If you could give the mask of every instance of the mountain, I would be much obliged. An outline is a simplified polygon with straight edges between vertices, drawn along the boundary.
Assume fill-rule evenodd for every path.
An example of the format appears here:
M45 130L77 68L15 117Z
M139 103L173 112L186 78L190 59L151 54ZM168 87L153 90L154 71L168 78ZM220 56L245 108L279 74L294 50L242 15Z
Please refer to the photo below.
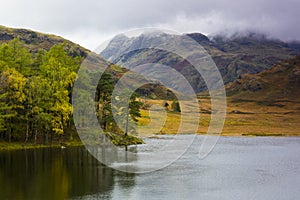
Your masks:
M200 33L193 33L181 35L172 35L164 33L157 32L153 33L144 33L136 37L128 37L124 35L119 35L112 39L106 48L99 54L109 61L121 66L126 66L130 68L145 63L158 63L170 66L182 74L189 81L196 92L198 92L206 90L206 86L203 80L196 70L191 65L188 61L164 51L155 49L143 48L146 44L151 44L155 46L170 40L179 41L188 35L198 43L191 44L190 49L195 49L195 45L199 44L209 53L216 64L223 78L225 84L229 83L235 80L240 76L244 74L254 74L270 68L275 64L283 60L288 59L300 54L300 47L299 43L286 43L279 40L270 39L263 35L252 33L244 35L235 35L229 38L224 36L218 35L210 38ZM170 44L170 49L173 47Z
M235 101L255 101L259 102L272 103L280 101L285 102L296 102L300 103L300 95L299 91L300 85L300 55L293 58L283 61L279 63L267 70L265 70L256 74L246 74L241 76L236 80L226 86L227 95Z

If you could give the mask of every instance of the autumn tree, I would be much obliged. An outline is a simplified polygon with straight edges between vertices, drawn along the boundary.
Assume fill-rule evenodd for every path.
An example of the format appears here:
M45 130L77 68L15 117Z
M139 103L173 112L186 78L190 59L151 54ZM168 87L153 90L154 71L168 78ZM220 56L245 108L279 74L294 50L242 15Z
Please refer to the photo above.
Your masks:
M25 109L23 104L26 100L25 89L24 91L27 80L24 76L13 68L11 68L2 72L0 78L0 86L1 84L0 93L0 101L1 109L0 107L1 125L2 129L7 131L9 143L11 140L14 128L23 121L21 112Z
M60 135L64 133L64 127L70 118L72 112L72 108L70 98L70 92L76 77L76 71L79 65L79 58L74 58L68 55L64 49L64 45L60 45L54 46L44 55L40 68L40 72L41 82L36 84L41 88L41 93L39 97L44 100L37 101L41 103L39 106L42 110L43 113L51 113L50 125L53 132Z

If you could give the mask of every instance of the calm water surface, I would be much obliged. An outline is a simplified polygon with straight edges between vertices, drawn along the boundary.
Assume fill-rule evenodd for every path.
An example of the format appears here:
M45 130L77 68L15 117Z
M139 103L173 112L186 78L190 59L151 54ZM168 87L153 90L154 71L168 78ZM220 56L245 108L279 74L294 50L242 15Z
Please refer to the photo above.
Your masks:
M198 199L209 200L214 199L231 200L235 199L288 200L298 200L300 196L300 138L292 137L287 138L257 137L253 138L239 137L221 137L213 151L206 159L199 160L197 156L202 137L198 135L196 140L189 150L177 161L168 167L152 173L144 174L130 174L117 171L100 164L97 160L93 159L84 148L46 149L28 150L8 152L0 152L0 199L112 199L146 199ZM135 150L139 152L153 148L157 145L161 145L161 139L147 139L145 146L138 146ZM172 137L166 137L164 141L172 140ZM180 137L191 137L187 135Z

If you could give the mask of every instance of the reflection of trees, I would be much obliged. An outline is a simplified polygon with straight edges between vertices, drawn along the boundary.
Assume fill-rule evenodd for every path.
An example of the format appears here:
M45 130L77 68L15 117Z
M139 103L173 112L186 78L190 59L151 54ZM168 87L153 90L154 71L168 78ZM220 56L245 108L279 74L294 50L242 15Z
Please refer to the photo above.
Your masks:
M109 193L115 182L114 178L115 174L115 171L101 164L95 159L83 148L75 148L57 149L41 149L22 151L4 152L0 152L0 186L1 190L0 195L0 199L64 199L72 197L98 193ZM134 183L130 183L132 186Z

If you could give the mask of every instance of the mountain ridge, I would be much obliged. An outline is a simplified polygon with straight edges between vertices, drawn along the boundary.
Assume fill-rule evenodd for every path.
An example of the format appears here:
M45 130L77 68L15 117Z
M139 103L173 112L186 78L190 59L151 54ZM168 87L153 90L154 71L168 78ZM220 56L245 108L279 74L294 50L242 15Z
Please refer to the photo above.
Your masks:
M180 36L176 36L168 34L162 35L162 34L158 37L147 37L147 34L143 34L135 37L117 37L119 40L112 39L110 44L99 54L109 61L121 66L134 66L138 65L142 62L147 63L158 63L171 66L187 78L196 92L200 92L206 89L205 84L200 75L196 73L192 66L182 58L175 57L165 52L148 49L140 49L143 43L159 44L169 39L180 40L180 37L189 36L204 48L212 58L216 64L226 84L234 81L241 75L249 73L254 74L271 67L276 63L300 54L300 48L298 48L298 43L286 43L282 41L274 39L270 39L261 35L239 36L228 38L217 36L210 38L200 33L188 33ZM133 49L137 49L139 50L131 51Z

